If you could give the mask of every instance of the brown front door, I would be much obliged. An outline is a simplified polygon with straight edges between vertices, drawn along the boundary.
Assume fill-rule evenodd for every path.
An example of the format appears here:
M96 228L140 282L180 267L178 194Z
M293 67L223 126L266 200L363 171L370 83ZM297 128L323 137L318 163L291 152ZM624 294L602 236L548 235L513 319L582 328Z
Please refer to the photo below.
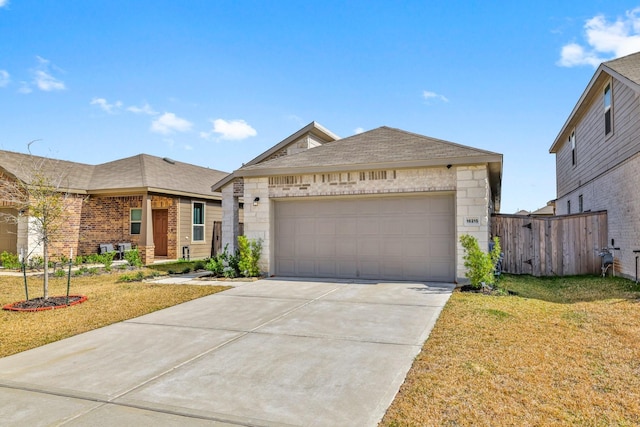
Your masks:
M153 222L153 236L155 248L155 256L167 256L168 238L168 210L152 210Z

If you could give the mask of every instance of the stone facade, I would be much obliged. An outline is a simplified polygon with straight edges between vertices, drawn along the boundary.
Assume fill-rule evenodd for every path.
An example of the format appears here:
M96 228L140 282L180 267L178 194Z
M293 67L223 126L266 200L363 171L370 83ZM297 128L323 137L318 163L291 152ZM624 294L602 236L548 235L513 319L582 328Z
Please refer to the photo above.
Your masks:
M582 211L594 211L607 210L609 245L619 247L620 251L614 251L614 255L621 262L617 263L619 270L615 272L628 278L635 278L635 258L637 254L632 251L640 249L640 229L637 224L640 217L640 198L636 196L640 185L640 154L636 154L622 163L557 200L556 205L556 214L565 215L569 213L580 213L580 199L582 199ZM593 248L594 254L598 253L601 248ZM571 212L568 208L570 202Z
M415 194L435 192L455 192L456 208L456 241L464 233L470 234L478 238L481 247L488 247L489 233L490 202L491 198L488 174L486 165L473 166L441 167L389 170L384 171L374 170L282 176L244 178L244 212L245 234L249 239L263 239L263 250L261 265L265 272L272 273L274 262L273 245L273 208L272 199L332 196L384 195L398 193ZM223 190L223 208L224 212L223 237L232 234L232 224L228 220L233 204L233 185L227 185ZM456 275L458 281L465 281L462 247L457 242ZM259 197L257 207L250 202Z

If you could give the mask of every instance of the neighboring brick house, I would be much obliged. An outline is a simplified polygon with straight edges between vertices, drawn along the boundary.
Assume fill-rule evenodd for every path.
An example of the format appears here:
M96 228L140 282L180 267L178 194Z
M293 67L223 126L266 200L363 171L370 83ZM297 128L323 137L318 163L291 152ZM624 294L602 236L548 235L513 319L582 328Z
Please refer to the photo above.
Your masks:
M98 252L100 244L130 243L139 249L144 263L148 264L159 258L176 259L183 256L183 247L189 247L191 258L206 258L221 247L220 232L222 223L221 194L210 192L210 182L218 180L227 175L225 172L143 154L98 165L89 165L0 150L0 178L5 179L18 179L27 183L35 161L42 168L42 172L61 183L60 190L65 193L68 217L61 237L51 244L50 255L54 257L71 253L85 255ZM0 228L0 251L19 252L22 248L32 255L41 255L42 249L34 246L33 239L29 239L28 218L21 219L17 224L3 224ZM1 209L16 214L15 209L5 204Z
M640 249L640 194L638 190L640 183L640 52L617 59L602 63L598 68L550 148L550 152L556 156L556 173L557 189L556 214L563 215L583 212L606 210L608 219L608 244L621 249L613 253L620 262L620 273L628 277L635 277L635 254L633 250ZM595 257L601 248L592 248Z
M387 127L383 127L342 139L314 121L212 186L212 190L223 193L223 241L233 246L237 237L238 209L240 201L244 201L244 230L247 237L263 240L262 267L266 273L282 276L444 281L464 281L463 250L459 243L460 236L467 233L477 237L482 247L488 247L490 213L499 211L502 168L502 155Z

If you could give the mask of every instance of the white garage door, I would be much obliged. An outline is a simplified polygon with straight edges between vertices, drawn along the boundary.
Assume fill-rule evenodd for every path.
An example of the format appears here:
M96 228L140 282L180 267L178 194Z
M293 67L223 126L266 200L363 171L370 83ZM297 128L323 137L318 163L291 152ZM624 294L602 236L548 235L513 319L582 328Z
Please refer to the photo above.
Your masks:
M275 270L277 275L305 277L329 277L398 280L453 281L455 261L455 231L454 198L452 194L428 196L398 196L363 198L335 198L275 202Z

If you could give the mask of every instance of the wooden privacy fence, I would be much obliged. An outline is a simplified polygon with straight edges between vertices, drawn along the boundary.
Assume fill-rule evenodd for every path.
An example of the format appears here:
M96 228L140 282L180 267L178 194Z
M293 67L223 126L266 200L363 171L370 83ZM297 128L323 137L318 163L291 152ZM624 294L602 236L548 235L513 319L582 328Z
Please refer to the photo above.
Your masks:
M561 276L585 274L599 274L601 265L600 249L607 246L607 211L600 211L564 216L542 217L496 214L492 215L492 235L499 237L504 256L503 272L515 274L530 274L536 276Z

